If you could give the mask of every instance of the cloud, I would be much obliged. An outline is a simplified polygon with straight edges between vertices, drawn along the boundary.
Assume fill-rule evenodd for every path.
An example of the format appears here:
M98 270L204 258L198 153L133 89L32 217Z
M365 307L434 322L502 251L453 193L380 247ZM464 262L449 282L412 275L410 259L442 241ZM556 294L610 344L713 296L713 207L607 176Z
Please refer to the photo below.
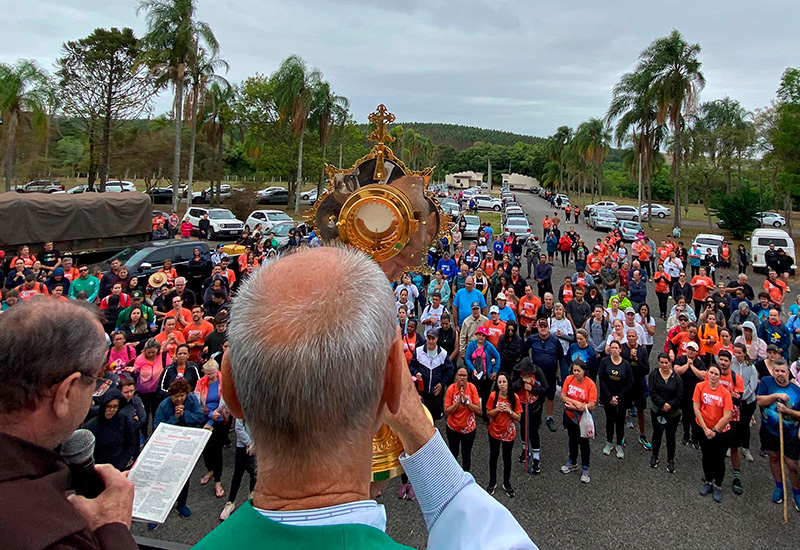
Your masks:
M796 39L796 23L800 18L800 3L768 0L755 4L742 0L729 0L722 11L716 3L676 0L665 10L663 2L645 0L635 3L611 0L605 2L540 0L536 2L513 0L411 0L377 3L372 0L198 0L198 17L211 25L221 43L222 55L232 66L227 78L235 83L256 73L270 74L287 55L297 54L322 71L337 93L349 97L355 118L363 122L377 104L384 103L402 120L448 122L541 135L551 134L560 125L576 126L585 119L605 115L613 86L622 74L635 68L639 52L653 40L677 27L688 41L701 43L703 50L700 56L708 83L700 99L706 101L729 95L751 110L767 105L774 97L781 73L788 66L800 64L800 43ZM22 57L33 58L51 69L63 42L88 35L95 27L130 26L141 36L145 28L145 16L136 16L137 0L26 0L22 1L0 0L5 23L0 39L0 62L10 62ZM171 101L164 95L157 106L166 111Z

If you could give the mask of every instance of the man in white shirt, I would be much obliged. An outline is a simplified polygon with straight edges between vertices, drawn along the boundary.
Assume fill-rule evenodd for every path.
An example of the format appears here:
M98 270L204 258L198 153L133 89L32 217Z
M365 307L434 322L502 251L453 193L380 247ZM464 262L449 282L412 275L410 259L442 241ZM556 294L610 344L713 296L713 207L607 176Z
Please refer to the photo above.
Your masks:
M195 549L259 547L268 539L273 548L384 548L393 543L385 533L385 507L370 499L373 436L384 422L397 434L406 452L398 458L413 486L429 532L428 549L535 549L535 545L507 509L478 486L470 474L464 472L427 416L411 378L395 318L394 297L379 266L359 251L332 247L303 250L268 264L253 273L241 286L231 312L229 331L230 348L223 358L223 396L230 411L236 418L246 418L253 437L259 475L253 498L196 545ZM337 292L317 293L314 308L296 308L296 294L301 288L337 288ZM318 310L336 308L338 316L319 318Z
M677 279L680 273L683 269L683 264L681 259L676 256L675 252L670 252L669 256L665 259L663 264L665 272L669 275L671 279Z
M430 297L431 303L426 306L420 318L421 323L425 327L424 332L426 338L432 330L439 330L441 317L446 312L446 308L441 304L441 295L435 292Z

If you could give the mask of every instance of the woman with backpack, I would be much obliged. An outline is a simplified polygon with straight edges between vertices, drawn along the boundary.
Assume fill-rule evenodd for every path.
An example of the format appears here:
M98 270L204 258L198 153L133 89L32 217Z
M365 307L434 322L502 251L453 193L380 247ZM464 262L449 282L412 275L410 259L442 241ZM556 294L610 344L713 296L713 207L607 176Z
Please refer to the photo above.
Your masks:
M154 338L150 338L145 342L143 351L135 360L133 366L126 369L136 380L136 390L143 402L149 423L150 419L154 418L156 411L162 400L159 390L159 383L165 368L172 364L172 360L165 349L162 353L160 343Z
M119 376L125 376L127 367L132 367L136 359L137 355L136 351L133 345L127 344L125 334L118 331L111 332L111 339L112 343L107 352L106 361L109 369Z

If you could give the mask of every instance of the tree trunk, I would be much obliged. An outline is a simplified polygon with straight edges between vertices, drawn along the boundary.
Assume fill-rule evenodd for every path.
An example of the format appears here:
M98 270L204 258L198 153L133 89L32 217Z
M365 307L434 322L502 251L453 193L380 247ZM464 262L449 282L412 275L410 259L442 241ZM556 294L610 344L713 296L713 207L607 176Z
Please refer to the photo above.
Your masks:
M97 121L91 118L88 124L89 154L89 170L87 176L87 183L89 191L93 191L95 186L94 186L97 174L96 145L96 125Z
M304 138L304 131L299 135L298 159L295 195L294 212L295 216L299 215L300 205L300 199L302 191L302 161Z
M326 155L327 143L322 143L322 165L321 169L320 178L317 187L317 196L321 195L322 190L324 181L325 173L326 159Z
M792 203L791 192L787 189L785 199L785 216L787 224L786 227L788 233L791 237L793 235L792 228Z
M342 168L343 156L343 142L344 141L340 142L339 153L339 159L338 166L340 170Z
M191 206L192 202L192 194L193 176L195 159L196 137L198 109L198 97L199 91L197 86L194 86L191 108L190 144L188 173L187 176L187 208Z
M680 192L680 153L681 149L680 132L680 122L678 121L675 125L674 131L675 137L673 156L673 164L672 169L673 173L674 195L674 201L675 205L673 227L680 227L681 223L680 206L681 201Z
M6 134L7 140L5 175L5 191L10 193L12 186L12 181L14 161L14 150L15 140L18 123L18 113L16 110L12 110L10 114L9 126Z
M173 210L177 212L180 198L179 193L180 169L181 141L182 114L183 106L183 69L179 67L179 77L175 87L175 99L174 110L175 116L174 127L175 135L174 139L172 187L173 193L173 202L172 206Z
M221 183L224 173L224 163L223 159L224 155L224 128L220 126L217 146L218 148L218 165L217 182L215 196L215 204L219 205L221 201Z
M109 173L109 159L110 143L111 125L112 97L111 84L109 84L109 88L106 93L106 103L104 107L103 134L102 133L101 155L100 178L100 191L104 192Z

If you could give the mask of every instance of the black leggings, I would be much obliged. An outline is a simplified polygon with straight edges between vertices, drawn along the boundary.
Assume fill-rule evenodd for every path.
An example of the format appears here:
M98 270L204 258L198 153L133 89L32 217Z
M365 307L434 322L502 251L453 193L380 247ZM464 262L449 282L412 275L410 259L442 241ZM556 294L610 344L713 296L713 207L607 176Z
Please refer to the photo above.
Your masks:
M502 441L489 435L489 440L490 454L489 461L490 485L496 485L497 478L496 475L498 458L500 453L501 444L502 444L503 464L503 480L504 486L510 486L510 480L512 460L513 441Z
M694 386L692 386L688 392L685 389L682 402L682 414L683 438L692 441L697 441L699 431L699 427L695 421L695 416L692 398Z
M626 411L629 404L621 403L615 406L605 402L604 406L606 418L606 441L613 443L615 431L616 428L616 445L622 445L625 434L625 423Z
M458 460L459 454L459 449L461 450L462 462L462 468L465 472L469 472L471 468L471 453L476 435L476 430L466 433L456 432L446 425L446 432L449 447L454 457Z
M148 419L142 431L142 435L148 436L149 427L154 420L155 413L158 407L164 398L163 398L154 392L152 393L145 393L139 394L141 399Z
M666 430L666 438L667 460L673 462L676 450L676 433L682 417L679 415L673 417L663 416L667 423L662 425L657 419L662 416L651 410L651 421L653 426L652 445L652 455L658 458L661 445L662 437Z
M740 418L738 430L738 441L735 442L743 449L750 449L750 423L756 409L756 400L751 403L743 403L740 407Z
M665 317L667 314L667 309L668 299L671 293L666 293L656 292L659 308L659 312L662 317Z
M247 447L241 447L237 446L235 450L235 458L234 469L229 496L228 501L235 503L238 490L245 472L249 473L249 493L254 490L256 482L256 462L255 457L247 453Z
M439 396L432 393L424 392L420 393L423 402L431 414L434 421L438 420L443 416L444 400L444 396L446 389L443 383Z
M525 445L525 430L527 424L529 449L528 451L540 449L540 438L539 429L543 412L543 405L539 404L538 409L533 410L532 405L528 405L530 416L530 420L526 419L525 406L523 406L523 410L520 421L520 436L521 440Z
M712 483L721 488L726 468L726 453L730 446L730 431L716 434L712 439L708 439L704 433L699 435L699 442L702 454L702 463L704 478L706 482Z
M567 416L565 411L563 419L563 424L567 429L569 441L569 459L573 464L577 464L578 450L580 450L582 466L586 468L590 468L590 439L581 437L580 432L580 426Z
M222 449L227 440L227 436L230 428L230 423L220 422L214 422L211 435L203 452L203 459L207 470L213 472L214 482L217 483L221 481L223 462Z
M473 378L473 382L477 389L481 400L482 414L484 421L488 421L488 417L486 413L486 410L488 399L491 393L493 382L488 376L485 375L478 379Z

